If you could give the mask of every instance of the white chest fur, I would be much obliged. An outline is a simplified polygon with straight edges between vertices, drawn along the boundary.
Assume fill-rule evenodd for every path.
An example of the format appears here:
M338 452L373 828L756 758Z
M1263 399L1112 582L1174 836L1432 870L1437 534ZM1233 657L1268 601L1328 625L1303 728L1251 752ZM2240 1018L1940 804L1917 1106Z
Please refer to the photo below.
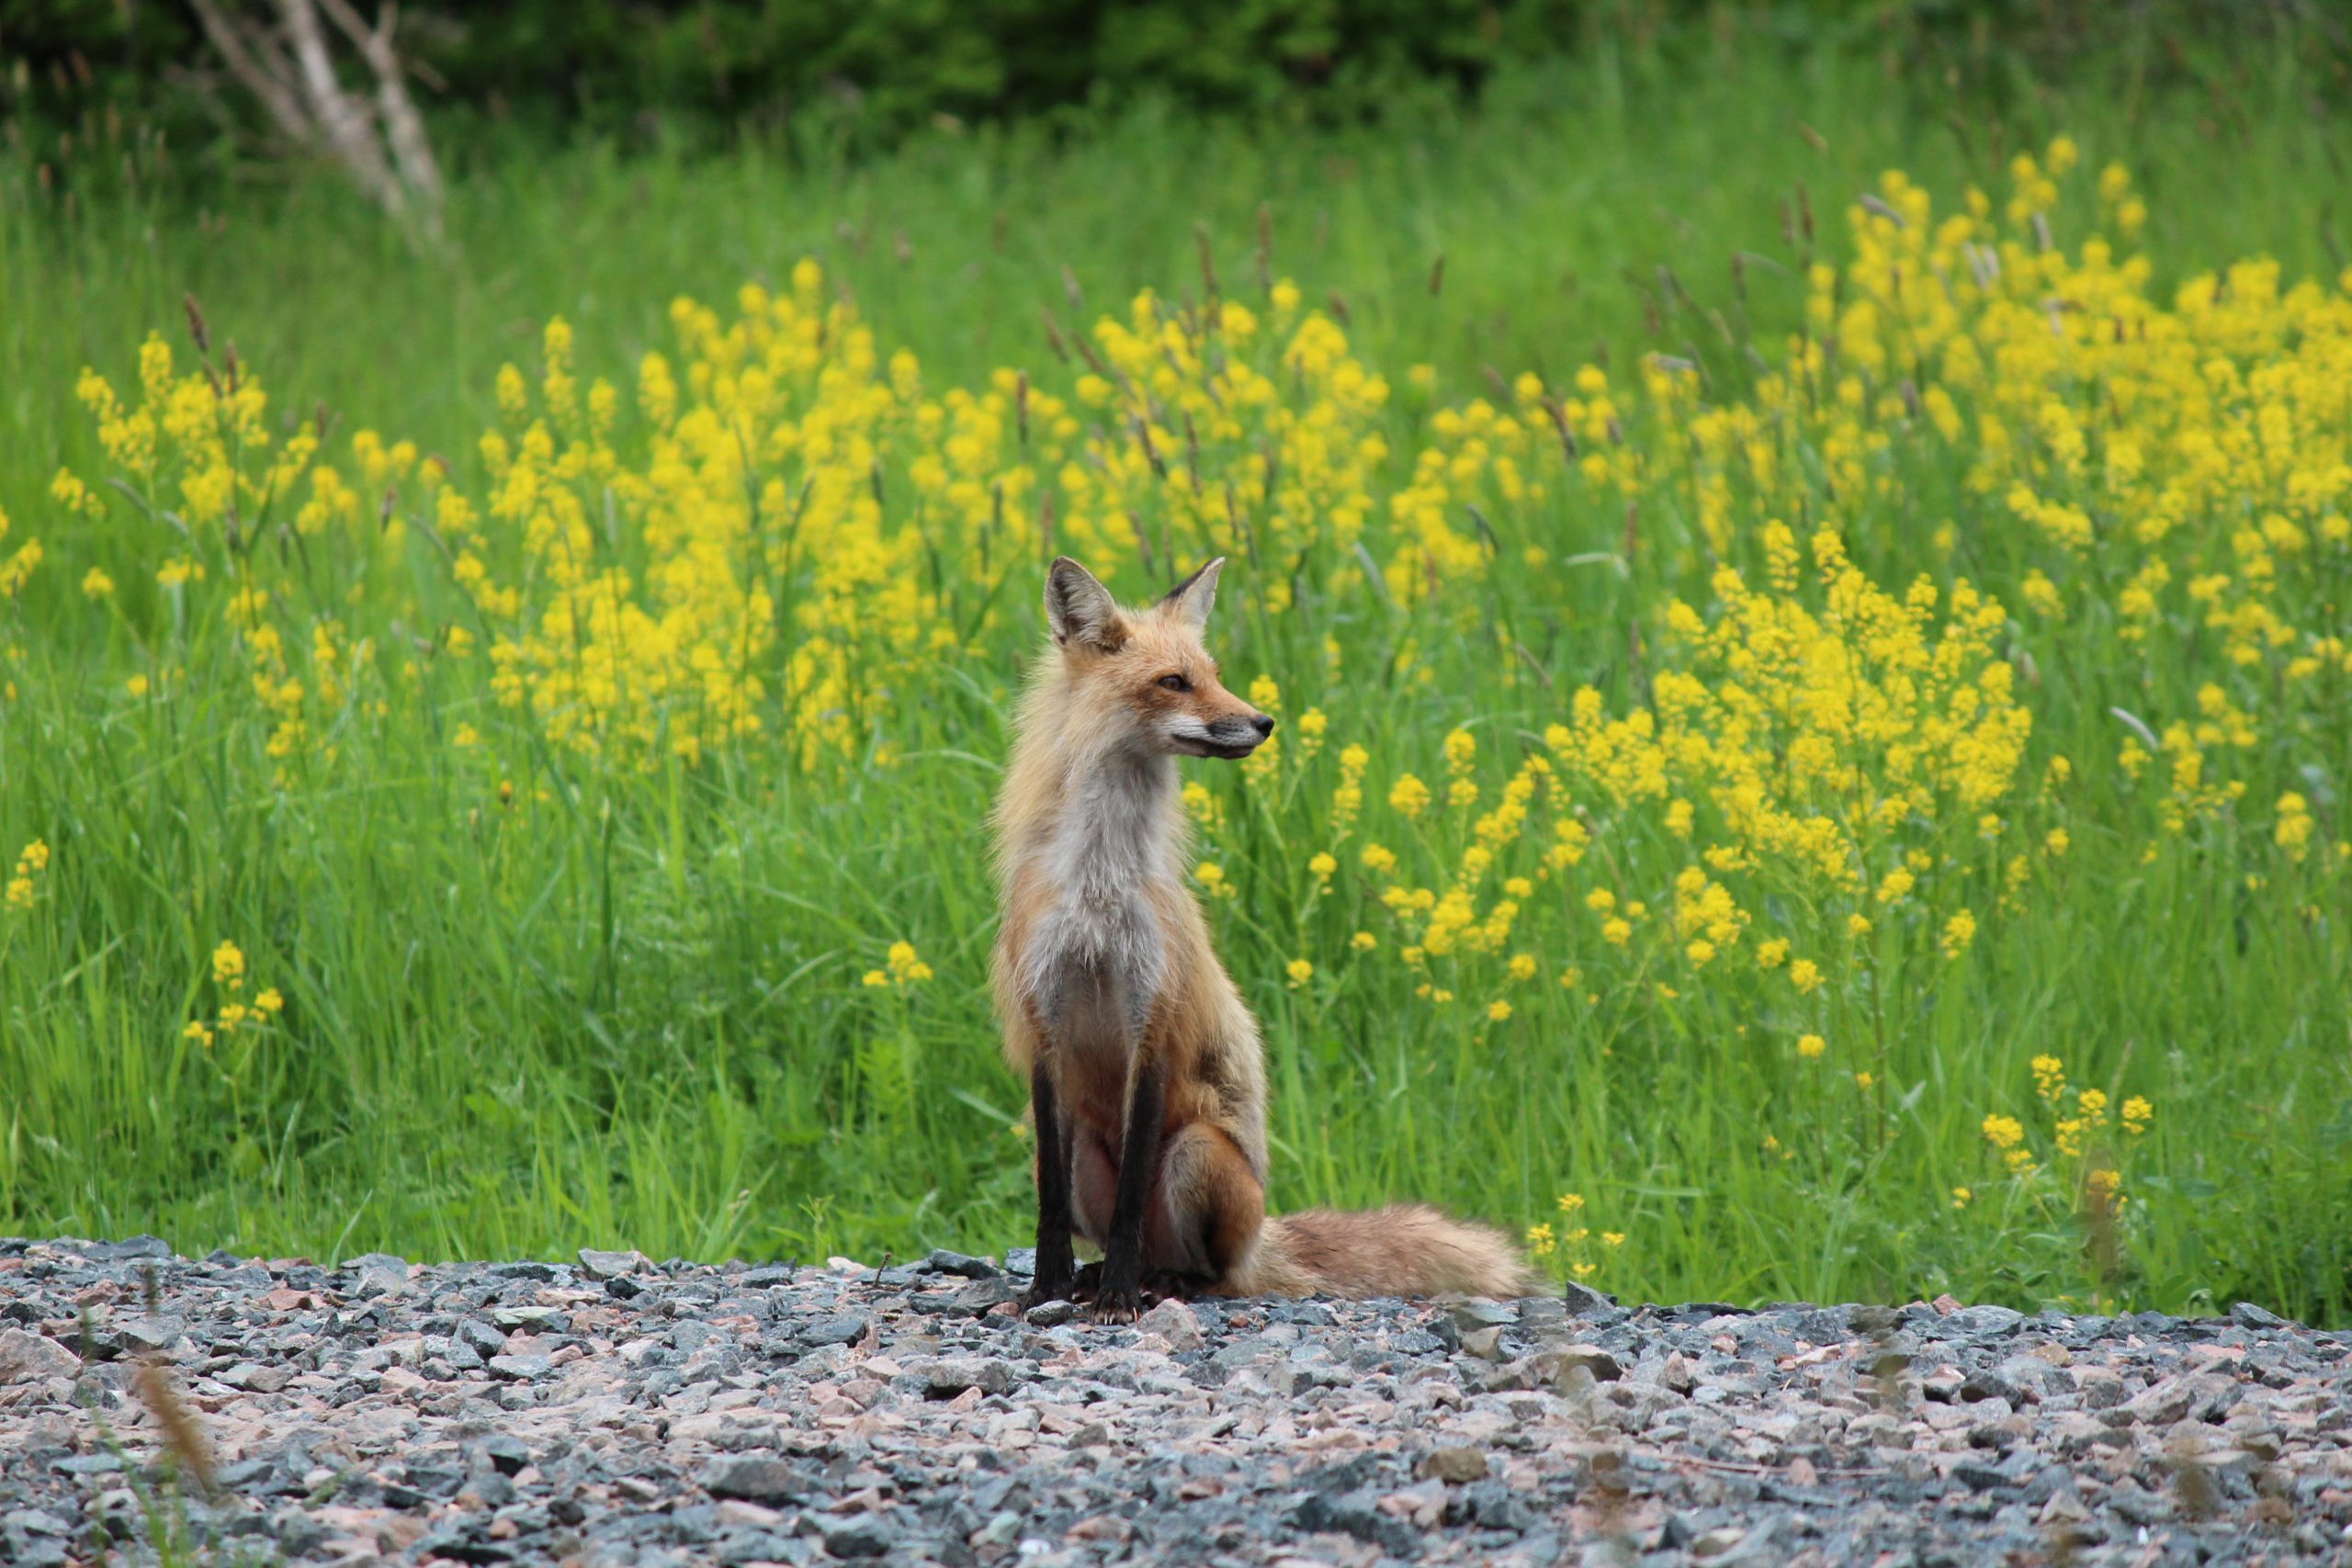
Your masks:
M1144 757L1096 765L1068 782L1064 807L1039 847L1038 879L1051 890L1049 907L1033 926L1019 964L1020 982L1048 1028L1072 1049L1126 1047L1139 1032L1167 976L1167 946L1152 890L1174 885L1179 859L1174 768L1167 757Z

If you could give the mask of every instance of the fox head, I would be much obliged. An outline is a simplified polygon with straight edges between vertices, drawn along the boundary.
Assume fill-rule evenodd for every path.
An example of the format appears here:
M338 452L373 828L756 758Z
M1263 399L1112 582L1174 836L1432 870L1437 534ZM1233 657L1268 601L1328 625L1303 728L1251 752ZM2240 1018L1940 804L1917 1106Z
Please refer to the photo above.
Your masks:
M1223 558L1212 559L1147 609L1124 610L1094 576L1066 556L1052 562L1044 595L1046 618L1074 699L1070 719L1097 726L1096 739L1156 754L1237 759L1246 757L1274 730L1274 719L1225 689L1203 637Z

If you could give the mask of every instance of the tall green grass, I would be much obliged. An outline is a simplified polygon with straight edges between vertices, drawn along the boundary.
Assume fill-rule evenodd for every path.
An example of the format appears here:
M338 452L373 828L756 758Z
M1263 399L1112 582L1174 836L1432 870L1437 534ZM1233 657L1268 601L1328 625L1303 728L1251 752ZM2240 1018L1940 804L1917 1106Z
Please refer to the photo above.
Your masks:
M1509 80L1487 106L1364 130L1263 135L1135 109L1079 136L937 132L878 162L763 146L697 163L515 150L475 159L452 191L447 253L417 254L325 177L200 197L144 190L69 201L19 166L0 177L0 504L50 555L13 615L28 655L0 711L0 852L40 834L59 851L47 901L0 946L0 1230L164 1234L186 1250L503 1256L606 1244L697 1257L998 1248L1025 1240L1028 1158L981 989L993 924L983 820L1005 744L1012 666L903 717L900 763L821 793L730 761L509 807L434 750L382 756L365 783L314 795L264 790L224 709L102 702L133 662L138 626L74 591L94 565L129 584L153 572L153 540L58 522L45 494L56 468L100 466L72 385L85 363L121 375L148 326L176 327L186 292L290 405L466 455L501 362L529 359L547 316L572 321L585 368L616 376L667 340L671 297L721 298L810 254L942 382L1043 359L1041 310L1072 321L1197 280L1197 232L1235 269L1268 224L1276 266L1344 310L1357 353L1384 368L1432 361L1454 385L1655 348L1737 367L1708 309L1765 344L1796 319L1805 209L1827 216L1889 166L1940 187L1997 181L2006 152L2061 129L2135 167L2155 214L2150 251L2188 265L2267 252L2292 275L2333 273L2336 240L2312 193L2341 184L2348 123L2287 60L2194 94L2146 94L2119 74L1995 120L1853 62L1604 51L1577 67ZM2170 1174L2123 1280L2098 1279L2078 1236L2030 1219L1959 1226L1940 1203L1951 1168L1978 1158L1981 1100L1939 1095L1892 1149L1825 1182L1791 1182L1758 1156L1759 1086L1667 1032L1617 1037L1659 1066L1638 1099L1552 1071L1540 1053L1452 1066L1381 1055L1371 1000L1317 1011L1283 984L1297 934L1272 888L1220 923L1229 964L1265 1021L1276 1072L1277 1206L1422 1196L1519 1226L1572 1186L1634 1236L1600 1281L1634 1295L1838 1299L1939 1291L2026 1303L2100 1293L2176 1308L2247 1295L2320 1318L2351 1312L2352 1119L2344 939L2254 941L2222 887L2128 877L2122 844L2084 847L2080 909L1989 955L1964 1002L1938 1011L1928 1060L2019 1084L2028 1055L2076 1045L2164 1088L2152 1168ZM1458 689L1329 701L1337 738L1421 760L1475 692L1498 731L1543 726L1480 684L1481 645L1461 634L1421 651ZM209 1055L177 1039L216 942L234 938L300 1018L300 1051ZM1629 601L1597 577L1546 661L1571 685L1601 664ZM1218 631L1232 671L1314 661L1302 632L1235 621ZM856 985L896 937L914 940L939 979L901 998ZM2054 705L2058 750L2112 748L2088 699Z

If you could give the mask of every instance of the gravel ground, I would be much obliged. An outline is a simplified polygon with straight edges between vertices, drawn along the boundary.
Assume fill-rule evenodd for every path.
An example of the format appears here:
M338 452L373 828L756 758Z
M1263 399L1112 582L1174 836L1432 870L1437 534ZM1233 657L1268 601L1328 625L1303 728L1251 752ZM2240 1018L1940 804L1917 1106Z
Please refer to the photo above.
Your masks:
M2309 1331L2243 1304L2225 1319L2027 1316L1999 1306L1620 1308L1600 1298L1464 1303L1222 1302L1161 1303L1133 1328L1094 1327L1060 1303L1022 1314L1020 1266L942 1253L911 1267L711 1268L590 1252L566 1263L411 1265L372 1255L330 1269L298 1260L185 1259L148 1237L116 1243L0 1241L0 1562L89 1562L112 1546L150 1557L160 1527L222 1560L799 1563L863 1557L956 1563L1515 1562L1642 1563L2352 1562L2352 1336ZM173 1501L149 1397L164 1369L209 1450L214 1489Z

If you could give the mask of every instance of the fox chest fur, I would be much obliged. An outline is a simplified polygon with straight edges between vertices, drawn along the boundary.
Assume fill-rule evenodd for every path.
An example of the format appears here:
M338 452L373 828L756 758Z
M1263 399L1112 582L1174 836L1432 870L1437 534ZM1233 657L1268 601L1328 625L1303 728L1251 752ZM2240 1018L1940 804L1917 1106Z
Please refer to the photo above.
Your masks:
M1013 964L1016 989L1048 1044L1076 1057L1108 1052L1124 1060L1140 1043L1170 977L1173 960L1169 903L1184 896L1177 885L1174 768L1163 758L1127 758L1065 784L1060 809L1035 829L1039 840L1018 871L1014 904L1019 922Z

